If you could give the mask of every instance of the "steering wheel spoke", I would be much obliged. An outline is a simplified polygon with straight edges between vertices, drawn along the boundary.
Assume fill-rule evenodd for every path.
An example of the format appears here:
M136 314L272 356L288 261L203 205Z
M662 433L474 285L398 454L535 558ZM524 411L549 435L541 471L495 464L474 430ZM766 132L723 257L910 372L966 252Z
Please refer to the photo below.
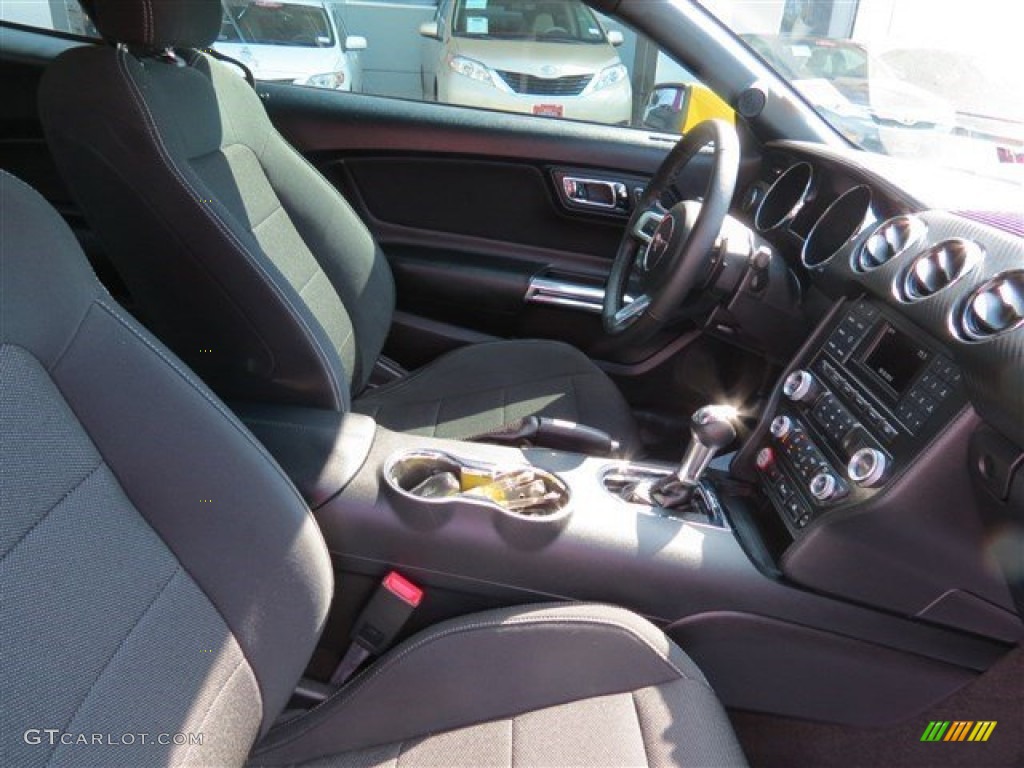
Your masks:
M639 241L645 245L649 245L653 238L653 234L664 219L668 212L659 204L656 203L639 215L633 228L633 236Z
M700 281L728 212L738 176L740 148L735 128L724 121L710 120L693 127L667 156L649 184L621 242L608 279L601 319L609 338L604 348L611 351L645 341L673 318ZM683 201L667 210L661 203L662 197L688 164L710 144L712 148L713 163L701 204ZM637 298L630 303L625 296L632 292Z
M649 308L651 300L646 293L624 304L614 315L614 321L616 325L624 328L629 326Z

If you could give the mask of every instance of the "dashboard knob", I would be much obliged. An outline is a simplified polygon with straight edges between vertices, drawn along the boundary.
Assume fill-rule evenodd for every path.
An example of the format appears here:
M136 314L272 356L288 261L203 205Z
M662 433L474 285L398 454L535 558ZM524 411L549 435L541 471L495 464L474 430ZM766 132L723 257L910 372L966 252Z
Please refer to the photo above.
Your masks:
M836 496L839 486L836 478L830 471L822 471L813 478L810 484L810 492L818 501L828 501Z
M793 422L788 416L780 415L771 422L770 429L772 436L781 441L791 434L793 427Z
M786 397L795 402L811 403L816 399L821 390L820 385L812 374L805 370L796 370L787 376L783 385L783 392Z
M772 448L766 446L759 451L756 457L755 462L759 470L763 471L767 471L772 468L775 462L775 456Z
M878 449L865 447L858 450L850 458L847 468L847 472L851 481L862 487L871 488L880 485L886 477L889 467L889 461L885 454Z

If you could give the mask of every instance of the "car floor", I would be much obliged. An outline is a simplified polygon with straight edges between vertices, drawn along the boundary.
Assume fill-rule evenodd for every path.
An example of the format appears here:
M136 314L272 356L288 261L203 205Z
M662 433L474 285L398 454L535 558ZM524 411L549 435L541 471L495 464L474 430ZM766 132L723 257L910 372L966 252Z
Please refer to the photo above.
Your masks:
M809 722L744 712L731 712L731 719L751 765L755 768L814 768L829 766L841 768L1021 768L1024 764L1024 646L1018 646L983 675L944 701L896 726L884 728L858 728ZM997 721L988 742L922 742L921 738L929 722L934 721Z

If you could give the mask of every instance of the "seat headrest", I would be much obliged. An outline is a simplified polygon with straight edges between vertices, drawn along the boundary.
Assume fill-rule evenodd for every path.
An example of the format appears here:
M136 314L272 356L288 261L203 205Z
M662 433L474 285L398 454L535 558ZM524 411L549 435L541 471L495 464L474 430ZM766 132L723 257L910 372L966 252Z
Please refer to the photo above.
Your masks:
M217 39L222 21L222 8L220 0L83 0L82 7L90 16L97 29L104 38L113 42L156 49L172 47L206 48Z

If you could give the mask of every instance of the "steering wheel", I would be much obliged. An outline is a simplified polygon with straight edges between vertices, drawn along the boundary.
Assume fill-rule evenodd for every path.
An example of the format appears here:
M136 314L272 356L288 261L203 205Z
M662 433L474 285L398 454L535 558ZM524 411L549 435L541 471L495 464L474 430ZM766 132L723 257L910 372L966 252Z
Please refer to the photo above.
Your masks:
M680 140L662 163L634 209L616 255L607 284L602 312L602 320L608 343L617 348L646 341L669 321L706 273L713 249L730 207L738 176L740 157L739 139L733 126L721 119L698 123ZM681 201L667 210L660 204L664 192L699 152L708 145L713 146L712 167L702 201L692 200ZM627 288L633 295L631 302L625 303Z

